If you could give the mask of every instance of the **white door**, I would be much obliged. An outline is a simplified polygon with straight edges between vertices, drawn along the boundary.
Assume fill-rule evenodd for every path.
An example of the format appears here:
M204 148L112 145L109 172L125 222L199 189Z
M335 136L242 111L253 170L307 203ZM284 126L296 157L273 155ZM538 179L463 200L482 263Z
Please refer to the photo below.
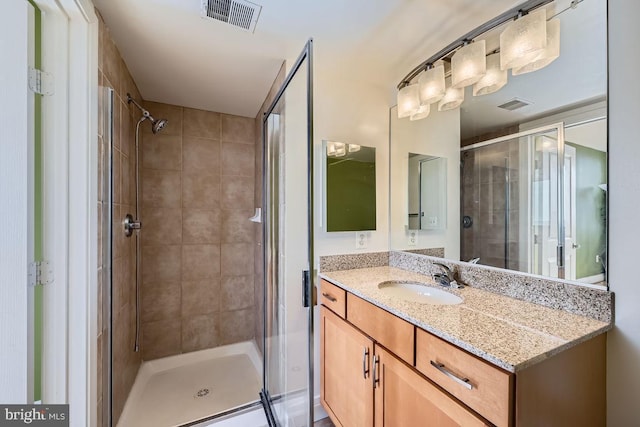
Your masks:
M34 14L33 7L25 0L14 0L3 3L0 15L0 52L3 56L0 72L0 222L3 231L0 240L0 403L29 403L32 399L32 374L33 370L32 353L32 306L33 290L28 287L28 264L33 261L33 151L33 95L28 88L28 70L33 57L33 42Z
M557 131L553 130L543 135L537 135L533 137L534 144L532 188L533 201L532 208L533 249L532 253L533 259L533 273L553 277L559 277L558 261L557 256L559 224L558 183L559 176ZM565 145L564 166L564 198L562 203L564 215L563 222L565 231L564 248L564 279L576 280L576 206L575 197L576 187L575 148Z
M576 194L576 151L575 147L565 145L564 178L564 210L565 242L565 278L571 280L576 280L576 263L577 257L576 251L580 244L576 240Z

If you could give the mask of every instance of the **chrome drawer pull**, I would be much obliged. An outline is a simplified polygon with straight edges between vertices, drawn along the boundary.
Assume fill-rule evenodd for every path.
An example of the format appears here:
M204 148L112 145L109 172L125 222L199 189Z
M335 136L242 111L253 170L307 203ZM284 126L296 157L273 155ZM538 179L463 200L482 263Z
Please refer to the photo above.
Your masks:
M326 298L332 302L337 302L337 299L329 293L323 292L322 295Z
M363 376L365 380L370 371L369 366L369 350L366 346L363 352L363 362L362 360L363 366Z
M453 373L447 369L446 369L444 364L435 362L431 359L430 364L437 369L442 373L467 389L472 390L473 388L472 384L470 383L468 378L461 378L457 376Z

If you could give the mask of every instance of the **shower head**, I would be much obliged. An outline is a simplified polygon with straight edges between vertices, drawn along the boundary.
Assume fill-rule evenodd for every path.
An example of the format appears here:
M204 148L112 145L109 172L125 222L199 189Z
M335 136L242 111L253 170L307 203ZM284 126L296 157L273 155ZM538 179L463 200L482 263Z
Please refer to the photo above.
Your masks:
M151 119L152 121L152 131L155 135L156 134L164 129L163 128L169 123L166 119L161 119L157 120Z
M164 119L156 119L151 115L149 111L145 109L133 99L129 93L127 93L127 99L128 103L132 103L142 111L143 115L141 121L146 119L150 120L152 127L152 133L156 134L164 129L164 127L168 124L168 120Z

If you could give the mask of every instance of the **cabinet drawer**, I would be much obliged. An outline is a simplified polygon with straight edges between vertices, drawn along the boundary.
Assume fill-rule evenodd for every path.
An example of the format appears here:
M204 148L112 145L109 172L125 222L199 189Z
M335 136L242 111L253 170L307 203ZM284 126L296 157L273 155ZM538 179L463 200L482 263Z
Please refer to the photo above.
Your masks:
M321 278L320 294L321 304L325 306L344 319L345 318L346 304L346 292L342 289Z
M347 320L410 365L414 365L414 326L392 314L351 294L347 294Z
M500 427L510 425L512 418L511 401L513 382L513 376L467 353L451 344L420 329L416 331L416 368L425 375L494 424Z

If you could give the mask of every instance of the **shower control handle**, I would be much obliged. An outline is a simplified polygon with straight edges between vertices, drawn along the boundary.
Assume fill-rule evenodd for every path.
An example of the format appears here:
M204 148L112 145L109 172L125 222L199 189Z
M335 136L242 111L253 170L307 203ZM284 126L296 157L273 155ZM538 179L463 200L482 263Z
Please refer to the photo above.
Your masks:
M125 235L126 237L130 237L133 233L134 230L139 230L143 227L141 221L135 220L131 214L127 214L125 217L124 222L124 227Z

